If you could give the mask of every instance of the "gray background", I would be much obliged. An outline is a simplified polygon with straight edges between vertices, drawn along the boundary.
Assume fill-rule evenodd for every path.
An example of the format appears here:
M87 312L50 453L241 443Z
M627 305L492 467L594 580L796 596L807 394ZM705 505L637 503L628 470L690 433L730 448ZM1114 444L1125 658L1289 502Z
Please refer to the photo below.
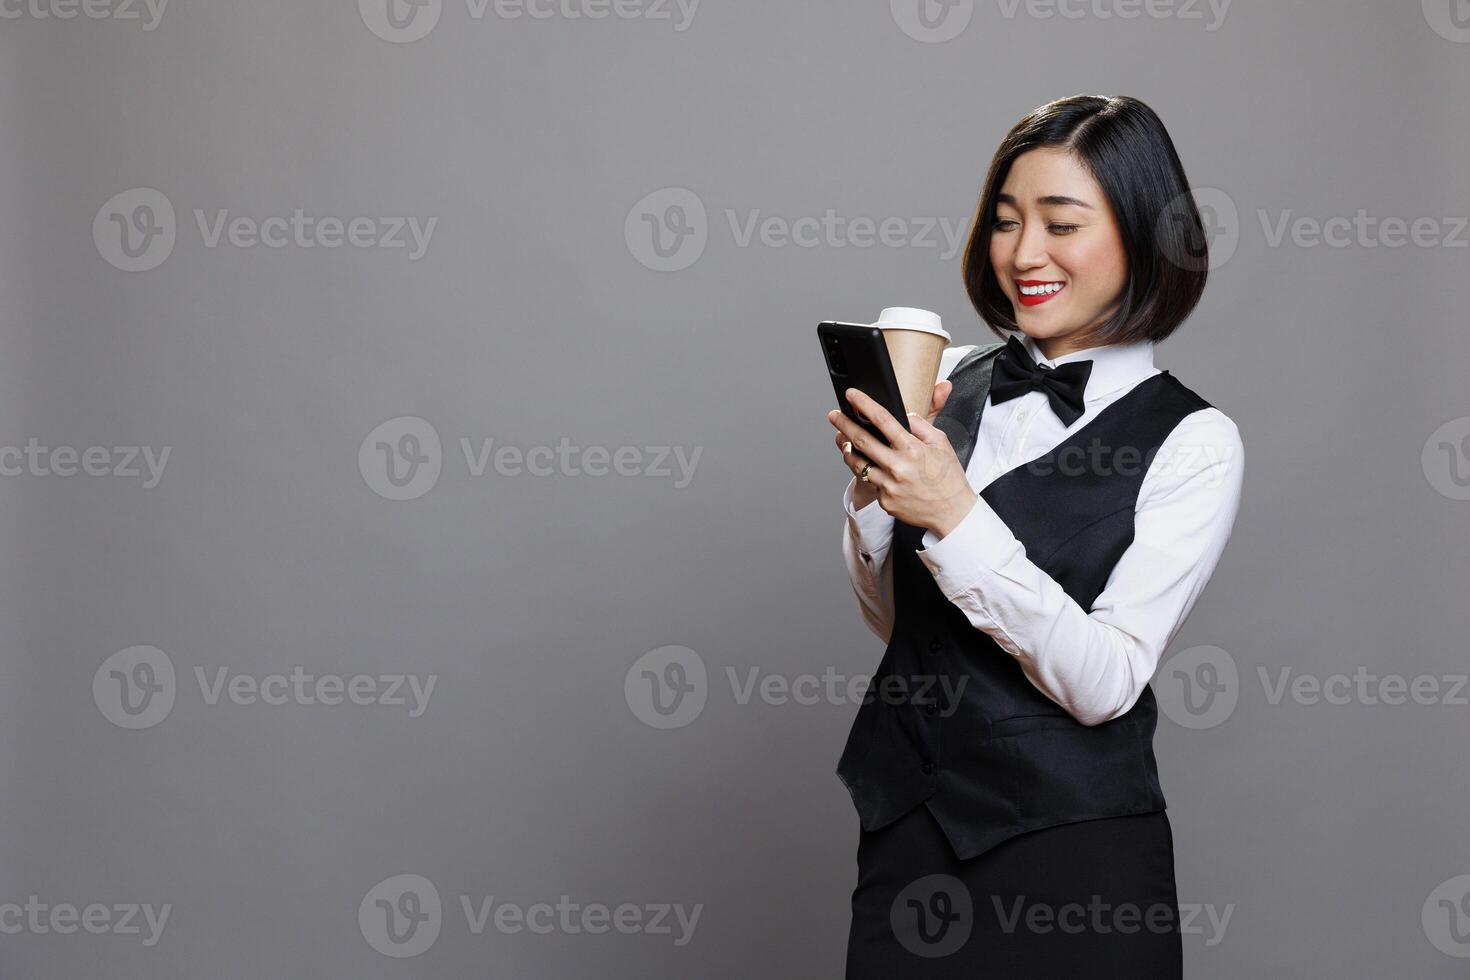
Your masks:
M834 768L856 705L738 702L725 671L855 676L875 669L883 648L862 624L838 554L843 483L813 324L822 319L872 320L888 304L938 309L960 344L986 341L945 244L739 243L727 216L900 218L911 235L936 216L966 232L985 167L1004 131L1035 105L1076 92L1136 95L1160 112L1196 188L1218 188L1238 210L1235 254L1214 272L1202 307L1156 359L1238 422L1247 451L1245 496L1230 548L1171 652L1217 646L1239 669L1234 711L1202 729L1162 719L1156 742L1176 837L1180 901L1233 910L1222 941L1185 936L1189 976L1462 977L1470 968L1432 892L1464 894L1466 705L1270 702L1257 671L1449 677L1466 670L1467 509L1431 434L1469 430L1466 248L1270 241L1261 217L1436 219L1444 238L1470 209L1470 46L1445 25L1456 1L1235 3L1213 31L1208 7L1131 19L977 2L965 30L940 44L913 37L904 5L703 0L692 18L507 18L445 0L437 26L412 44L383 40L353 3L173 1L153 31L132 19L0 18L0 446L171 446L163 481L24 471L1 479L0 902L171 904L160 942L119 934L0 933L0 977L837 977L841 972L858 825ZM426 255L412 262L404 249L205 246L193 211L268 218L302 208L309 216L439 218ZM514 903L703 904L691 942L670 935L470 932L458 896ZM265 676L299 666L314 674L438 676L425 713L387 705L207 703L194 670ZM700 449L692 482L648 475L470 475L458 439L519 445ZM365 894L400 873L429 878L445 903L438 941L413 960L379 954L356 919ZM387 500L358 465L358 448L378 424L410 415L432 422L443 443L439 481L416 500ZM110 197L154 187L177 209L175 248L156 269L122 272L88 231ZM178 674L172 712L134 731L109 722L91 682L109 656L139 644L164 651ZM640 656L669 644L690 648L709 671L702 713L666 731L643 721L623 683ZM649 269L636 204L664 188L687 188L706 209L704 252L677 271Z

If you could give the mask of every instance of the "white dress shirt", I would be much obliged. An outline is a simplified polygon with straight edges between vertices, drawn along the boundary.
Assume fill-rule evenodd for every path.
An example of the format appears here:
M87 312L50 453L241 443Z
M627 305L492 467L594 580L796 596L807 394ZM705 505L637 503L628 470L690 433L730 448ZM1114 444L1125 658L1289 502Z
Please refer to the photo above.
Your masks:
M1029 681L1081 723L1092 726L1125 714L1136 702L1209 579L1226 544L1238 510L1243 476L1243 447L1234 422L1212 406L1187 415L1165 439L1142 481L1135 509L1135 535L1090 609L1084 609L1026 556L1025 549L983 497L943 540L927 529L917 554L943 593L971 622L1017 660ZM996 405L987 400L966 476L977 493L1001 475L1048 452L1139 383L1156 374L1152 342L1106 345L1044 359L1030 336L1021 335L1028 352L1039 365L1050 366L1080 360L1094 361L1084 394L1084 414L1068 427L1055 415L1043 391L1031 391ZM867 626L886 643L891 635L894 613L890 551L895 521L875 500L858 512L854 508L855 477L843 493L847 516L843 544L844 560ZM936 380L946 378L971 346L945 350Z

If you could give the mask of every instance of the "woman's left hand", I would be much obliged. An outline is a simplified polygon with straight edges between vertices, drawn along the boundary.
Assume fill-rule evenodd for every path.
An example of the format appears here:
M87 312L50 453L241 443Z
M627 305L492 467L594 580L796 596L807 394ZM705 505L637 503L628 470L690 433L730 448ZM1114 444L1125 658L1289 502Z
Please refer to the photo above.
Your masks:
M851 443L851 452L846 455L855 476L869 460L868 481L876 488L878 502L884 511L912 526L928 528L942 539L970 512L977 498L945 433L916 413L908 413L908 431L884 408L856 388L846 389L846 398L855 411L880 429L889 444L885 445L839 410L830 411L828 419Z

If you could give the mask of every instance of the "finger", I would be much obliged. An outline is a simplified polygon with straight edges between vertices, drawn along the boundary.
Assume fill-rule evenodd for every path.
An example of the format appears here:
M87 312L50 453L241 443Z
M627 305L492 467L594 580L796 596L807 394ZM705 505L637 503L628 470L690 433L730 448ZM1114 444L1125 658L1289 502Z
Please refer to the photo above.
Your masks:
M864 486L876 494L886 483L888 476L877 464L865 459L859 455L849 457L853 462L852 471L860 486ZM868 466L868 481L862 481L861 474L864 466Z
M862 455L879 466L890 469L894 460L894 451L881 440L875 437L858 423L845 415L833 420L845 440L853 443L853 453Z
M849 401L867 420L877 427L886 439L890 447L896 448L903 445L903 440L908 434L904 428L885 408L856 388L848 388L847 392Z
M930 420L911 414L909 418L912 435L921 442L927 445L947 444L947 435L941 430L932 424Z
M851 470L854 476L858 475L863 466L871 462L867 457L856 451L851 442L839 435L839 446L844 464ZM877 468L875 463L870 473L870 478Z
M834 437L834 442L845 458L848 454L853 452L852 438L851 431L864 431L854 423L840 410L834 410L828 413L828 420L837 430Z
M856 475L862 465L870 461L866 457L856 452L851 441L843 432L839 431L834 438L845 465Z
M953 386L951 382L946 379L937 383L934 389L931 404L930 421L944 408L952 391Z

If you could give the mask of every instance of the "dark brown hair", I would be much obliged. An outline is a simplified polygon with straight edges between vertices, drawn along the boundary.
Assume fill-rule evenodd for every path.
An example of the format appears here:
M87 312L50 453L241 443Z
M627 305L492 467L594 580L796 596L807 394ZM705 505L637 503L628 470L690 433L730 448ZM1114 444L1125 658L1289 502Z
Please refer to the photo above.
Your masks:
M1077 95L1040 106L1015 125L1002 142L990 164L961 269L966 290L977 312L996 334L1018 329L1012 305L996 280L989 253L998 196L1016 157L1038 147L1059 147L1073 154L1089 171L1107 196L1126 248L1129 273L1114 314L1088 334L1093 345L1164 339L1182 324L1196 306L1205 288L1208 266L1208 241L1180 159L1161 120L1145 103L1133 98Z

